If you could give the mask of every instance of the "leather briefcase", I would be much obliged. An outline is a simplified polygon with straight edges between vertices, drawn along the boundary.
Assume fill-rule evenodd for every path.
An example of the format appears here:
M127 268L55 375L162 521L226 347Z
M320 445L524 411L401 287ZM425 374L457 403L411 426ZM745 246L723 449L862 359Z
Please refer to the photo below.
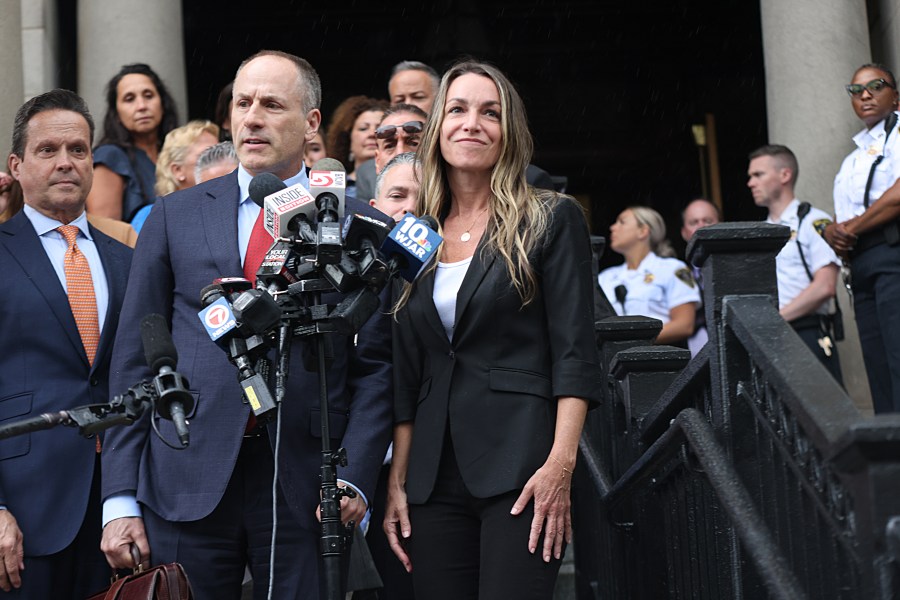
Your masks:
M139 565L132 574L122 577L114 574L112 584L106 589L89 597L87 600L193 600L193 596L187 576L182 566L177 563L171 563L150 568L145 570L141 565L140 556L136 552L136 547L132 546L135 564Z

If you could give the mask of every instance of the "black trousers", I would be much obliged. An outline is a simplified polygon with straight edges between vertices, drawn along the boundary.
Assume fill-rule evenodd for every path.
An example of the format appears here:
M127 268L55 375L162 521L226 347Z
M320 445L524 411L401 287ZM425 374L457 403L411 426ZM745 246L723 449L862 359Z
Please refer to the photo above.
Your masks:
M9 593L0 592L0 598L22 600L81 600L101 590L110 583L111 570L100 548L101 528L100 475L100 459L96 456L89 502L83 522L73 542L60 552L45 556L24 556L25 571L21 571L22 587ZM28 543L28 531L23 533L26 550Z
M150 544L153 565L178 561L183 565L192 585L196 600L237 600L241 598L241 584L248 562L253 578L253 598L259 600L267 598L272 528L272 487L274 459L268 438L264 436L244 440L234 471L221 501L211 514L203 519L191 522L169 522L144 506L144 520ZM318 532L314 514L309 515L309 522L301 524L287 506L279 487L278 494L278 516L273 597L278 599L319 600L318 579Z
M451 444L445 443L435 489L425 505L410 505L412 532L409 545L415 594L417 598L433 600L548 600L552 598L561 560L542 561L542 535L536 553L530 554L527 545L533 514L533 500L521 515L511 516L510 510L520 494L518 490L490 498L475 498L470 494L461 477Z
M900 308L900 245L892 246L881 243L854 256L851 264L854 308L864 360L872 395L875 413L900 412Z
M838 383L843 387L843 382L838 352L836 344L832 346L831 352L831 356L827 355L819 344L819 340L823 334L819 325L813 325L805 327L793 327L799 336L819 360L828 370Z

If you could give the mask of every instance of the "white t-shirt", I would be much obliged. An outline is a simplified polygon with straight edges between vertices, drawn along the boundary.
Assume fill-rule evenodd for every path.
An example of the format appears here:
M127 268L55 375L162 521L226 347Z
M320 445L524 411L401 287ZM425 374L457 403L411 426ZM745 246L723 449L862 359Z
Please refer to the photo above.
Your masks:
M435 274L433 294L433 301L439 315L448 339L452 341L455 322L456 302L458 293L472 259L470 257L461 261L450 263L439 262Z

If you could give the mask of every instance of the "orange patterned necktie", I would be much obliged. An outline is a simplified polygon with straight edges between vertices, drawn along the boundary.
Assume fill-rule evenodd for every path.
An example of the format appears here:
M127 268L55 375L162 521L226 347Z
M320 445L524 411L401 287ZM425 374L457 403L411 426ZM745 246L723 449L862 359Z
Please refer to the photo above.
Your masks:
M79 230L77 226L71 225L65 225L57 228L67 241L68 245L64 260L64 267L69 303L89 361L93 365L100 338L97 307L93 283L89 264L87 259L76 244L76 238Z

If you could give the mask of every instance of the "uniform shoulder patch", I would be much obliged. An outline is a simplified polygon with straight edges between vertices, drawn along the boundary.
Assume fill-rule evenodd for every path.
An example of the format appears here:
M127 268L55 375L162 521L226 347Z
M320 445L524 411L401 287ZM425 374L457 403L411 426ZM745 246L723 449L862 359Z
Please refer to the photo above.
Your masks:
M679 268L675 273L676 277L687 285L692 288L695 286L695 281L693 276L690 270L686 268Z
M832 220L827 218L817 219L812 224L815 230L820 236L824 237L824 233L827 226L831 224Z

